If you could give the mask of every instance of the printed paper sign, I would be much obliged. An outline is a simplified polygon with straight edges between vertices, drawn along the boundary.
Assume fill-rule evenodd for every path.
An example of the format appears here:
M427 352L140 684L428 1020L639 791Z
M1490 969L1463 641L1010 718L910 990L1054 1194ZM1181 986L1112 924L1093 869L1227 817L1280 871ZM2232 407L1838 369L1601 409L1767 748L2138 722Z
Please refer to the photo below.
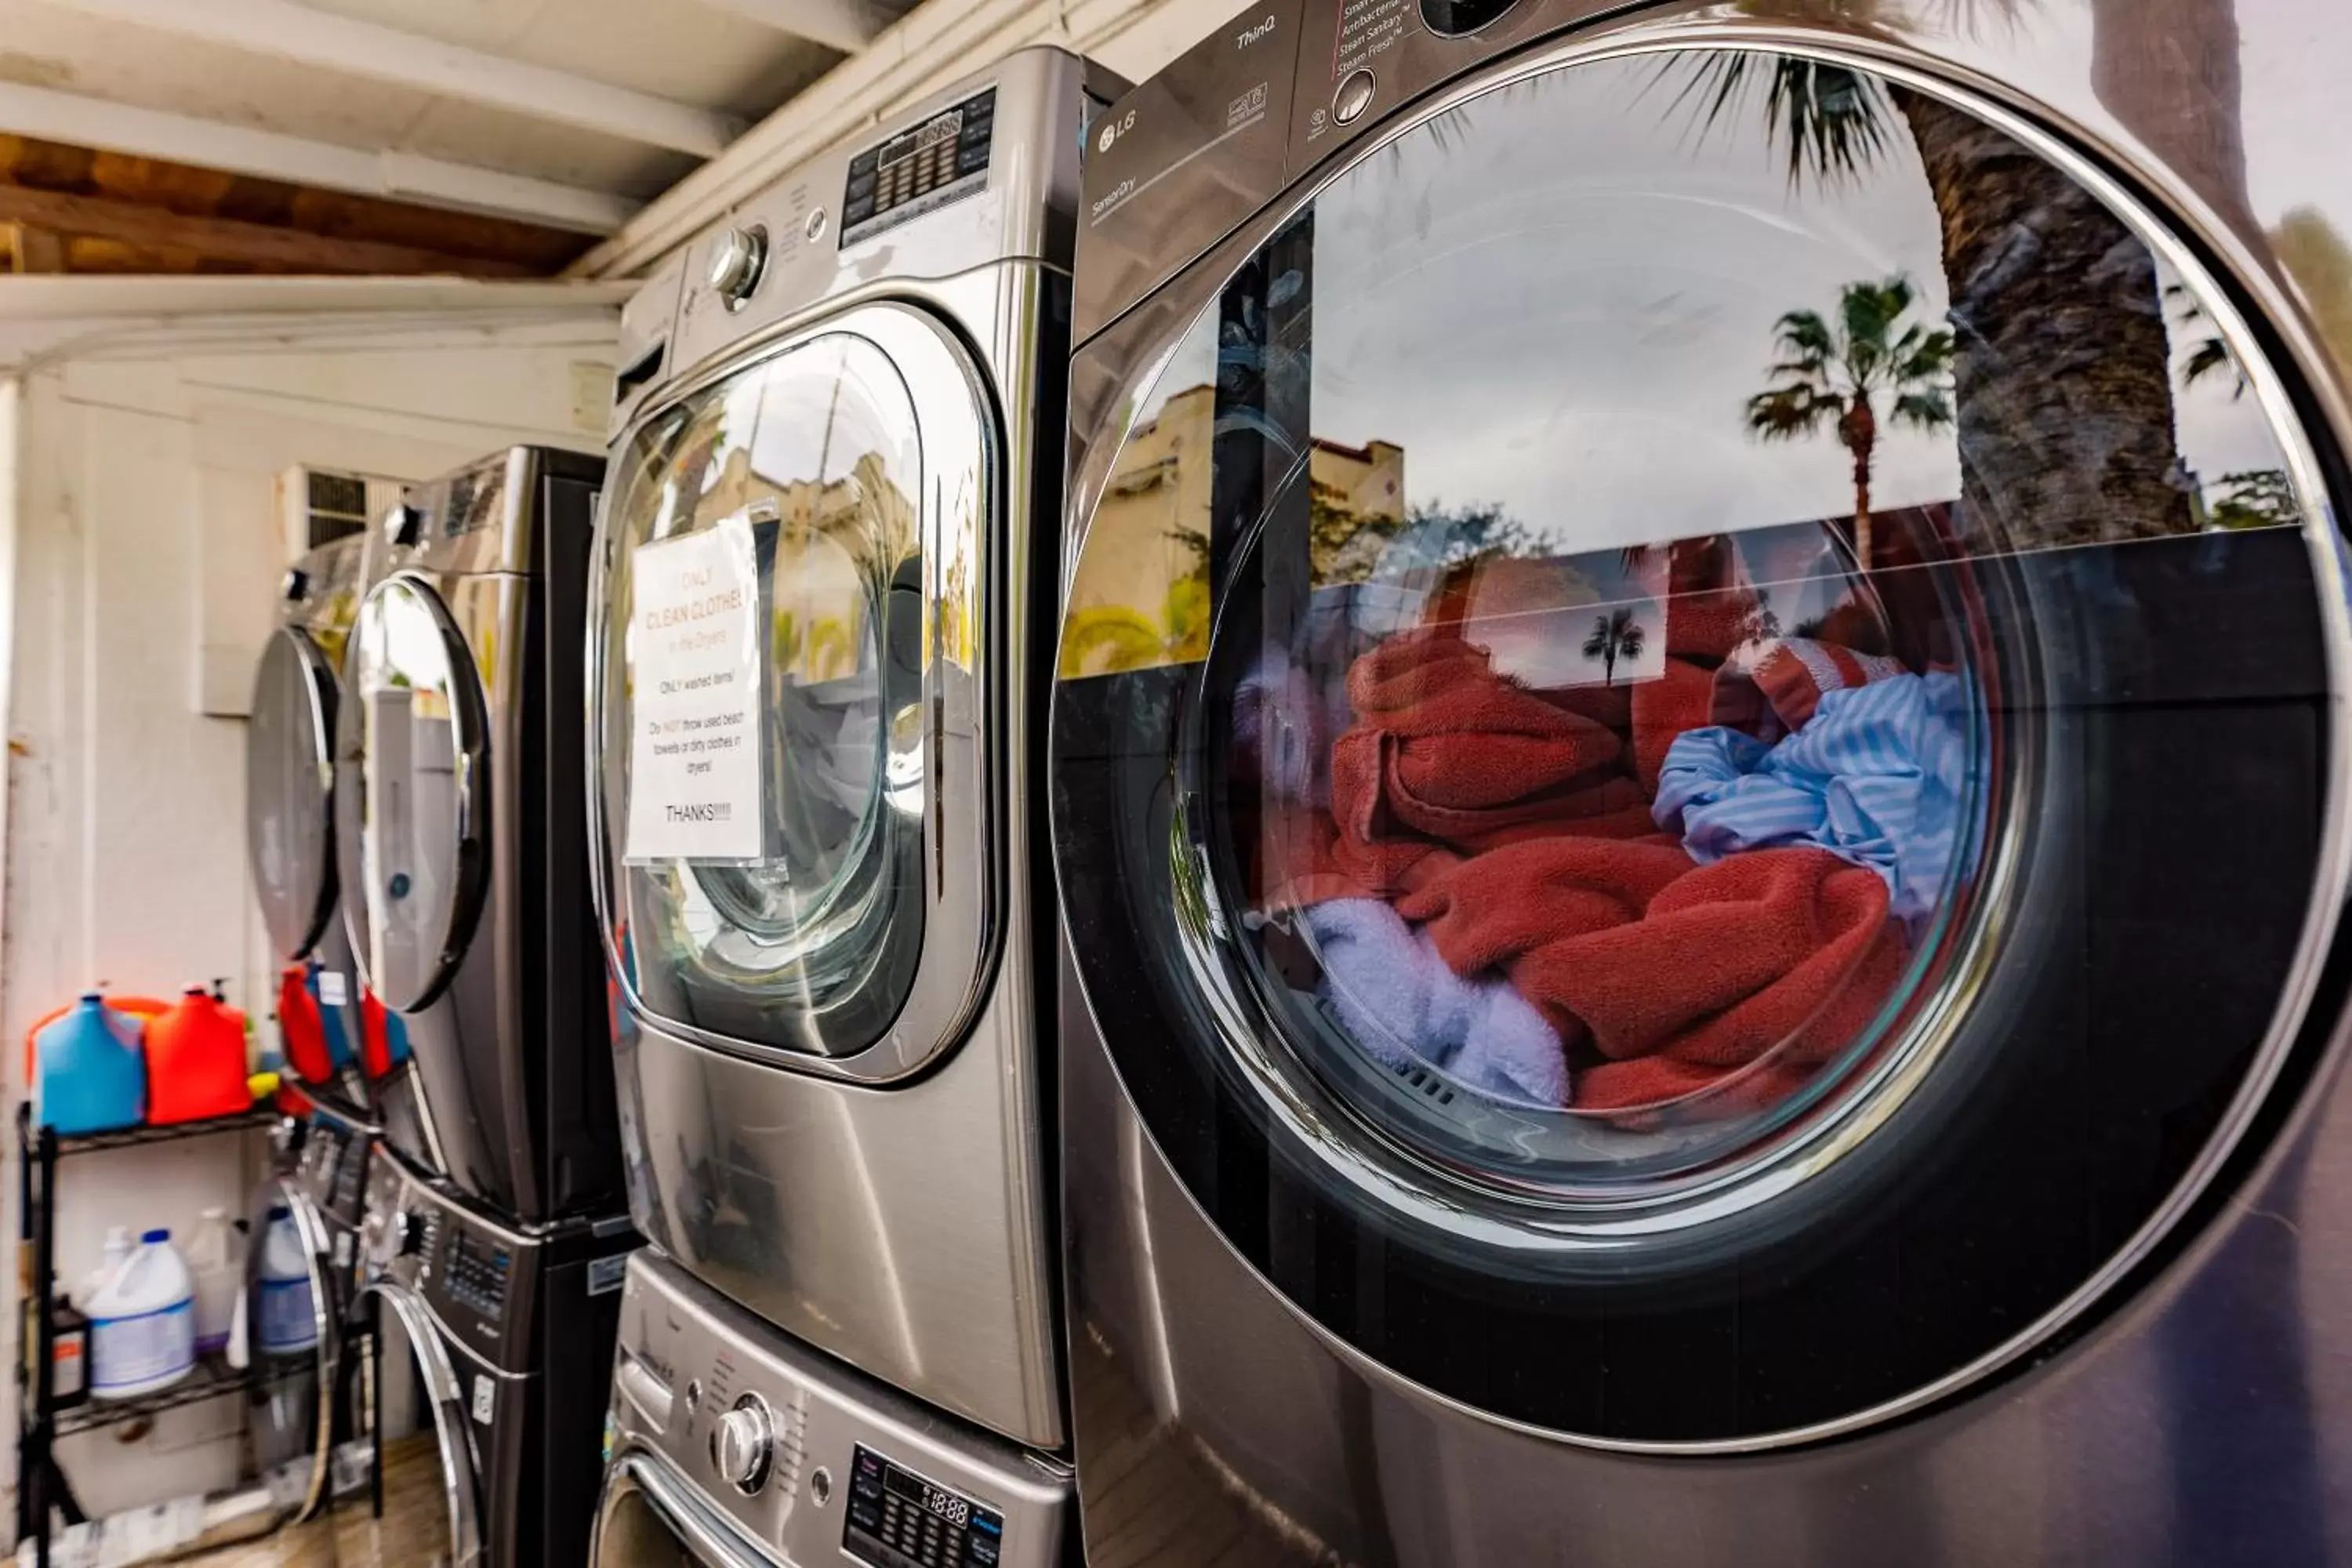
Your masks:
M739 514L695 535L638 546L634 554L632 772L624 858L633 862L669 859L751 861L763 854L760 750L761 642L758 635L757 571L751 525Z
M488 1374L477 1373L472 1388L471 1412L472 1419L478 1425L489 1425L494 1415L496 1394L496 1387Z

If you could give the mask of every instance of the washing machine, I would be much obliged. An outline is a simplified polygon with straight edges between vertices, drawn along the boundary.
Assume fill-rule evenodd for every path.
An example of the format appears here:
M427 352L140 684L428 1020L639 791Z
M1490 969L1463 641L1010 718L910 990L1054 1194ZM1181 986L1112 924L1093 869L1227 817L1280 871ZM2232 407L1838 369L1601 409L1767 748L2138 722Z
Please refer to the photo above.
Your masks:
M338 1493L332 1525L337 1562L518 1568L586 1562L602 1456L600 1435L626 1255L637 1243L625 1218L571 1220L526 1231L501 1225L381 1149L370 1170L357 1292L369 1372L359 1474Z
M679 273L647 284L642 335L623 347L625 410L599 535L590 696L598 910L615 988L615 1059L638 1227L685 1269L795 1339L967 1420L1044 1450L1065 1439L1049 1222L1047 1000L1033 941L1051 917L1033 770L1055 565L1071 225L1090 70L1068 54L1045 47L1018 52L787 175L690 245Z
M558 450L515 447L413 490L382 521L386 569L358 608L337 731L336 844L360 973L404 1036L409 1065L382 1078L385 1134L400 1155L492 1214L524 1226L619 1208L622 1185L604 995L587 889L580 723L583 619L593 509L604 469L599 459Z
M2345 442L2352 433L2352 168L2328 148L2352 28L2322 5L1645 5L1558 0L1281 0L1241 14L1096 122L1077 245L1070 526L1047 777L1066 938L1063 1129L1075 1441L1087 1561L1102 1563L2298 1563L2352 1561L2351 1086L2343 1061L2347 799Z
M333 1455L359 1432L356 1368L346 1349L358 1283L359 1239L364 1217L368 1160L373 1129L323 1102L289 1098L288 1113L272 1130L271 1170L256 1194L245 1230L247 1238L245 1355L252 1373L245 1398L247 1434L256 1467L291 1521L313 1517L331 1497ZM295 1275L275 1266L269 1244L273 1226L294 1237L303 1269Z
M643 1249L629 1258L604 1438L611 1454L596 1518L590 1568L653 1568L653 1564L737 1568L839 1561L950 1568L1053 1568L1066 1562L1066 1479L1006 1440L950 1420L892 1388L852 1373L786 1338L653 1249Z
M344 651L368 581L368 548L362 537L352 536L312 549L289 568L282 581L278 623L257 661L247 733L247 849L250 870L274 960L280 966L276 1006L289 1064L310 1093L351 1117L366 1117L371 1106L361 1047L361 998L341 914L335 845L333 756Z

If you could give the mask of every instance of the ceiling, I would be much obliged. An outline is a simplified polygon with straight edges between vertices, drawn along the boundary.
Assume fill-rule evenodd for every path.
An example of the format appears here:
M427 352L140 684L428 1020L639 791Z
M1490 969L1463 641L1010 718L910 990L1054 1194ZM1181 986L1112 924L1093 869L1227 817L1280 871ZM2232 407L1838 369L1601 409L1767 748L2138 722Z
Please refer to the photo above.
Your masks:
M553 272L841 63L869 49L913 0L0 0L0 270L471 272L488 276ZM155 236L133 233L141 212L159 214ZM282 245L258 230L283 230L299 237Z

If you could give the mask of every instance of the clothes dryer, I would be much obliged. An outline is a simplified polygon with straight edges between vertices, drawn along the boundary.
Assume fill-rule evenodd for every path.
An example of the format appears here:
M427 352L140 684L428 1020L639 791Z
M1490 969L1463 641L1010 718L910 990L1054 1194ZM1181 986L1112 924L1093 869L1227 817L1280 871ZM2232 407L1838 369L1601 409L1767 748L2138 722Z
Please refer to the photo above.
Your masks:
M1066 600L1048 762L1067 956L1063 1123L1076 1444L1089 1562L1433 1563L2322 1563L2352 1559L2352 1327L2332 1305L2352 1280L2342 910L2351 837L2343 453L2352 431L2352 164L2327 155L2352 28L2326 5L1609 5L1580 0L1292 0L1244 13L1097 121L1080 216Z
M516 447L415 490L383 522L388 570L362 603L352 636L350 693L338 720L337 837L352 935L362 975L404 1032L411 1066L385 1079L384 1128L402 1156L492 1213L525 1225L618 1208L622 1185L604 1004L587 888L580 712L584 590L600 460L563 451Z
M649 284L645 319L678 290L667 345L652 324L624 355L626 408L599 536L591 700L598 908L617 994L615 1058L638 1226L680 1266L794 1337L968 1420L1045 1449L1065 1436L1052 1285L1044 1035L1052 1021L1033 942L1050 910L1033 779L1059 491L1068 242L1089 70L1064 52L1024 49L785 177L689 247L683 276Z
M651 1248L629 1258L605 1433L611 1455L598 1507L590 1568L755 1568L841 1561L928 1568L1057 1568L1067 1561L1066 1477L1038 1467L1026 1449L951 1421L893 1389L844 1370L720 1296Z
M344 654L367 583L368 544L356 534L311 550L288 570L282 583L279 623L257 662L247 733L247 848L250 870L275 963L280 966L276 1007L289 1067L311 1094L350 1118L365 1119L371 1105L362 1062L360 989L341 913L335 840L333 756Z
M360 1484L339 1491L334 1527L338 1562L502 1568L585 1563L601 1463L600 1424L626 1255L638 1242L624 1219L574 1220L522 1231L494 1222L382 1151L371 1168L359 1295L372 1373Z

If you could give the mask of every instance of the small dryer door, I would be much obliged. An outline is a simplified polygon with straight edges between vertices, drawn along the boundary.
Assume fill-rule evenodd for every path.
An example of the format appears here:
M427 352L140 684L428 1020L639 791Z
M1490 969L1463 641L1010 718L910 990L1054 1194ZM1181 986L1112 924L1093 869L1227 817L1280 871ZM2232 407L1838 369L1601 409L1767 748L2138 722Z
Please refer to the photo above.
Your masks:
M453 618L431 586L420 579L399 574L376 586L361 605L349 661L350 685L338 729L337 849L349 906L347 917L365 982L387 1008L409 1014L426 1006L445 990L474 931L488 880L487 721L480 683Z
M264 1184L251 1218L247 1255L246 1314L248 1352L259 1372L247 1398L247 1426L257 1465L278 1495L289 1500L298 1520L315 1514L327 1496L337 1405L343 1394L339 1289L329 1228L294 1177L278 1175Z
M2334 934L2347 873L2345 556L2291 367L2248 328L2239 293L2149 208L2059 141L1964 95L1801 55L1696 50L1505 70L1412 117L1083 352L1123 372L1087 441L1051 735L1054 832L1068 931L1095 1024L1155 1148L1237 1255L1299 1312L1401 1377L1504 1421L1602 1444L1731 1449L1821 1436L1924 1405L2042 1345L2177 1241L2289 1066Z
M339 1501L337 1510L337 1561L396 1563L415 1568L480 1568L487 1562L478 1463L464 1387L453 1368L430 1310L415 1292L394 1283L377 1280L362 1292L362 1306L374 1305L373 1469L365 1490Z
M600 904L612 960L632 1005L666 1030L774 1061L879 1079L907 1074L952 1044L973 1003L989 953L997 853L992 842L990 624L995 593L981 542L995 494L988 407L968 356L932 320L906 307L880 305L856 310L732 369L644 422L617 458L599 542L592 701L599 784Z
M299 960L320 943L337 909L337 878L331 808L339 679L330 655L302 628L288 626L270 637L257 666L247 737L247 847L254 881L273 952L281 961Z

